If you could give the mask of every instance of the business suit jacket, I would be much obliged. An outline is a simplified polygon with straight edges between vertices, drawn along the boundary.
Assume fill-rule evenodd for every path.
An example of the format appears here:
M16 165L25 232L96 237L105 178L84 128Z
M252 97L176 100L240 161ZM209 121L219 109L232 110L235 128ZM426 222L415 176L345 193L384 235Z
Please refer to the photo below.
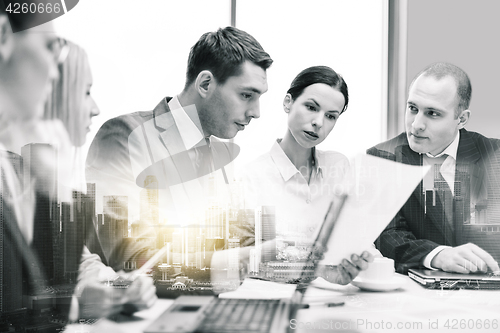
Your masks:
M67 319L72 295L77 282L67 283L58 280L63 276L55 276L54 268L69 265L77 269L80 262L84 243L93 251L103 257L101 248L92 222L78 221L75 229L69 231L71 240L66 239L64 249L54 246L53 237L63 236L57 231L44 224L51 221L47 207L50 203L45 193L34 192L36 206L32 207L23 206L33 204L28 200L14 199L15 195L20 195L22 188L17 175L10 163L8 156L17 154L5 151L0 151L0 205L2 213L0 217L0 267L1 293L0 316L5 315L3 319L14 324L18 321L15 316L11 317L16 311L30 307L31 298L23 296L34 296L48 298L56 297L55 303L60 316ZM21 222L17 219L31 218L31 214L22 214L22 211L34 209L33 239L30 246L26 240L20 228ZM52 294L47 286L64 283L64 294ZM24 325L28 326L37 317L28 312ZM65 251L64 256L53 251ZM57 243L61 245L62 240L58 239ZM19 188L14 191L13 187Z
M0 207L2 211L0 218L0 259L1 293L2 297L0 301L2 321L16 325L20 324L15 314L12 318L11 315L29 306L29 298L24 295L33 295L47 297L54 297L48 291L47 286L50 282L45 272L51 268L45 266L34 243L30 246L25 239L19 226L18 218L28 218L29 214L23 216L22 211L29 208L20 205L31 205L31 202L15 198L22 190L15 172L8 159L3 157L13 153L0 150L0 169L1 181L0 196ZM59 306L59 315L68 316L69 302L65 302L65 306ZM29 311L26 315L24 325L29 325L35 317ZM35 233L32 239L38 241L40 236ZM44 200L39 200L37 195L37 203ZM18 188L15 192L12 186Z
M27 294L37 294L42 293L46 285L46 280L43 268L34 250L28 245L19 228L16 215L12 206L6 198L2 195L0 198L0 205L2 205L3 215L1 220L2 226L2 238L0 241L3 252L3 272L1 272L3 280L1 288L4 299L2 300L7 307L4 311L12 311L17 310L23 307L22 300L22 295ZM6 185L3 180L4 190Z
M158 180L159 188L164 190L167 199L159 205L167 211L174 211L190 206L186 203L202 201L203 191L202 185L195 181L197 172L185 147L178 128L168 106L171 97L166 97L151 111L137 112L120 116L107 121L100 129L90 147L86 163L86 173L88 182L95 182L98 189L104 195L128 195L129 204L137 204L135 200L148 175L154 175ZM108 262L114 269L122 269L124 261L137 260L140 266L149 256L139 244L125 246L121 243L114 245L112 249L108 251ZM213 159L218 162L216 168L228 163L234 156L234 152L231 146L214 139L212 146ZM202 131L194 105L183 108L190 117L198 128ZM128 212L124 212L123 219L127 219Z
M465 241L460 237L463 223L470 223L470 215L471 211L467 206L461 214L456 208L460 206L457 201L459 197L470 203L470 207L474 208L475 204L487 198L489 189L500 185L500 175L488 173L492 164L499 163L498 159L493 158L500 147L500 140L487 138L479 134L461 129L456 164L455 181L461 181L461 195L453 198L454 203L451 209L445 203L446 199L436 194L436 206L427 204L427 210L421 182L396 216L382 233L376 243L383 255L395 259L397 272L406 273L409 268L416 268L421 266L426 255L439 245L457 246ZM411 150L405 132L396 137L367 150L368 154L411 165L422 165L423 161L422 155Z

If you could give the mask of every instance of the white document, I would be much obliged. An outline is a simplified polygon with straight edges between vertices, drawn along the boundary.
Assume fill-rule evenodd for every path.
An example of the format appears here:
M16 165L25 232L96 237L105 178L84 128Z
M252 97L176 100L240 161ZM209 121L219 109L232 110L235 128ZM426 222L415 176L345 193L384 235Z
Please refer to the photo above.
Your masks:
M244 299L291 299L296 289L297 285L293 284L287 284L248 278L246 278L240 286L236 290L219 294L219 298Z
M348 195L328 243L328 250L321 264L329 264L338 265L344 257L349 260L352 254L360 254L371 247L373 243L407 200L416 187L423 178L431 166L412 166L368 155L359 155L351 163L351 169L344 188Z

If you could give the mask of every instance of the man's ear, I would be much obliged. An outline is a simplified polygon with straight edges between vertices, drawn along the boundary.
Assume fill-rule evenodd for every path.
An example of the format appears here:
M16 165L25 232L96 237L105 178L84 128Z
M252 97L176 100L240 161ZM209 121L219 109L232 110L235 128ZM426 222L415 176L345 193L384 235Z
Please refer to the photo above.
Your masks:
M204 70L199 73L195 81L195 88L199 95L203 98L205 98L210 95L213 90L215 86L215 79L213 75L210 71L206 70Z
M290 108L293 101L291 94L288 93L284 98L283 105L284 110L287 114L288 113L290 112Z
M458 126L460 130L461 129L464 128L467 122L469 121L470 117L471 111L467 109L468 110L463 110L460 114L458 118L459 122Z
M13 37L12 32L9 21L7 15L0 15L0 62L5 62L10 59L12 53L13 47Z

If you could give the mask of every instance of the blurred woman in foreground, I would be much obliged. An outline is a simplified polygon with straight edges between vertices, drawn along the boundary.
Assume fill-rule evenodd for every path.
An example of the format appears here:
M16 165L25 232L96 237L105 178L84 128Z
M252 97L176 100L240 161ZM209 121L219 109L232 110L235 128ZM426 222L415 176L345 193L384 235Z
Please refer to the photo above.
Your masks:
M62 44L66 47L67 53L65 61L59 65L59 78L53 84L52 94L45 108L45 118L49 120L60 120L67 131L72 148L68 158L63 158L64 164L58 169L70 176L71 181L66 186L66 191L78 191L83 196L87 191L84 173L84 158L81 152L81 147L85 142L93 117L99 115L100 112L91 94L93 80L86 52L79 46L69 41L62 40ZM127 289L117 289L101 284L103 280L114 281L118 276L109 266L105 266L106 258L96 233L93 221L87 216L86 223L83 227L85 244L74 244L76 251L82 251L78 277L79 303L79 315L74 311L71 320L80 317L102 317L118 313L123 311L132 312L151 306L156 299L155 288L150 278L141 276L135 279ZM127 274L120 274L122 279L127 279ZM78 210L82 207L74 207L74 202L72 209ZM78 308L75 303L74 309Z

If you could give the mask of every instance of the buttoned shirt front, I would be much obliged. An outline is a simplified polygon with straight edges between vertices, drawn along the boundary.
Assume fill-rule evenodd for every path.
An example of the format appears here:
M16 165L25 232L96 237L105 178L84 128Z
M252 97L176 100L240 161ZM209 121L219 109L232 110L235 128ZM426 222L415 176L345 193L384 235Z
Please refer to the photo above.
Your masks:
M453 142L441 153L435 156L433 156L428 153L424 155L423 161L423 165L432 165L432 159L442 156L445 154L448 155L445 160L442 164L440 170L441 174L448 184L453 195L454 191L454 184L456 161L460 136L460 132L458 132ZM445 246L441 245L432 250L424 259L423 264L426 267L430 269L436 269L431 266L431 262L438 253L449 246ZM432 169L428 172L432 172Z
M294 241L298 243L310 241L317 227L321 225L332 199L332 195L337 187L341 186L349 167L349 163L346 157L338 152L314 150L314 164L309 183L290 160L281 147L278 140L274 144L269 152L261 156L244 169L245 202L247 208L254 208L260 206L274 206L276 214L276 234L278 238Z
M440 171L443 177L446 181L449 186L452 193L454 193L454 186L456 162L457 155L459 142L460 138L460 132L458 132L454 140L444 151L439 154L434 156L429 153L426 153L423 158L423 165L433 165L433 159L440 157L446 154L447 156L440 168ZM433 168L430 169L429 172L433 172Z
M203 216L211 203L216 202L222 206L229 200L229 190L225 181L224 171L220 170L214 170L212 156L200 156L200 150L192 148L199 148L206 145L210 151L211 137L205 138L202 129L196 125L182 106L177 96L174 96L168 103L169 108L185 148L193 164L197 170L201 168L200 163L211 163L210 169L213 172L204 173L204 176L189 181L169 188L172 192L181 187L193 194L197 189L201 191L195 195L192 195L189 202L183 201L177 204L177 217L186 216L186 213L193 213L195 210L199 216Z

